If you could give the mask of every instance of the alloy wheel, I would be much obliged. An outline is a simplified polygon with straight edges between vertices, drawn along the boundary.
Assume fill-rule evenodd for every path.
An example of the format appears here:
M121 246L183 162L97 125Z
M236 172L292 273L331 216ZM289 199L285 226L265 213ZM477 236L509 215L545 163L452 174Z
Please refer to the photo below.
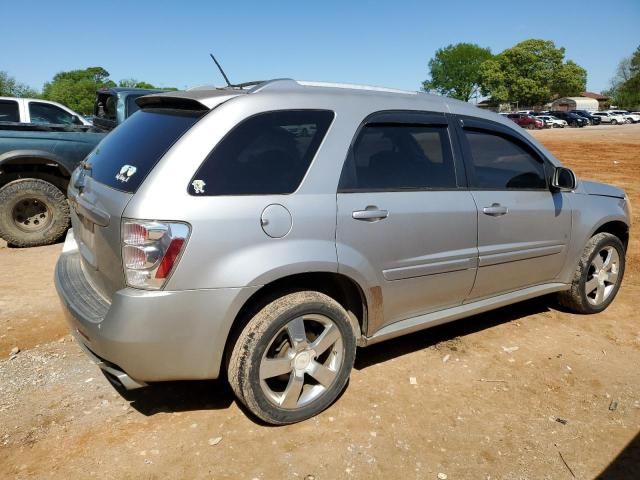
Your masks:
M611 294L614 290L619 279L620 258L617 250L611 246L607 246L598 252L594 257L589 267L585 284L585 291L586 297L589 303L595 306L601 305Z
M344 360L345 354L342 335L336 324L328 317L318 314L305 314L290 321L276 333L269 343L262 357L259 372L260 384L263 392L270 402L281 408L294 410L305 406L322 396L336 381Z

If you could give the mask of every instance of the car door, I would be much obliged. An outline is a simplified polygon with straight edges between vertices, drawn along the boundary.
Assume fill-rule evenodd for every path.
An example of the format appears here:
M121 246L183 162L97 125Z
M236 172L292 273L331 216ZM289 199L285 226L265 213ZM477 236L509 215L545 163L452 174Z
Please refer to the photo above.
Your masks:
M549 179L553 167L526 137L497 122L462 117L458 123L458 132L461 140L470 189L478 208L478 240L479 262L476 280L469 301L552 281L558 275L566 257L571 232L571 209L565 193L550 190Z
M30 123L43 124L62 124L69 125L74 123L72 114L54 105L42 102L32 101L28 101L28 110L30 119Z
M337 195L337 224L336 241L339 269L343 273L360 279L370 288L375 304L369 307L368 332L369 336L385 325L425 313L460 304L469 293L474 280L477 260L476 236L477 226L477 212L472 196L466 188L462 162L452 144L447 116L441 113L414 113L382 112L367 118L356 135L344 164Z

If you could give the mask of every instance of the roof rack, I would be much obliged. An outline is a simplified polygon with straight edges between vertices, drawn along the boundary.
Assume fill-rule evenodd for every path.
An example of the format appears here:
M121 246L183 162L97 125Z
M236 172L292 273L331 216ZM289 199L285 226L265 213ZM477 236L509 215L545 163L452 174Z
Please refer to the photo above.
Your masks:
M270 80L260 83L253 88L249 93L255 93L266 90L273 90L287 88L313 87L355 90L388 93L411 95L417 95L419 92L412 91L357 84L327 82L305 81L300 81L287 78Z

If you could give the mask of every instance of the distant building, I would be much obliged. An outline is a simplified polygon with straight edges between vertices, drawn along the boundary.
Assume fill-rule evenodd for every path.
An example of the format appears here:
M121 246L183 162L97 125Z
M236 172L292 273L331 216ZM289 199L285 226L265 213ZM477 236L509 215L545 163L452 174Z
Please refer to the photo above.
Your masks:
M610 107L610 97L606 95L601 94L592 92L582 92L580 96L591 98L597 100L599 105L599 109L602 110L606 109Z
M596 99L584 96L580 97L562 97L557 99L552 102L551 107L551 111L567 111L574 110L599 111L599 103Z

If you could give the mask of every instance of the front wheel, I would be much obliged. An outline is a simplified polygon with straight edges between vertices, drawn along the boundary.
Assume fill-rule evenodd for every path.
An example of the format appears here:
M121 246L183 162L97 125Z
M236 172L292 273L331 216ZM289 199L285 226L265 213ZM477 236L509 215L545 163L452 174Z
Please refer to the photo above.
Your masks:
M586 244L574 275L570 290L559 293L559 304L577 313L589 314L601 312L608 307L615 297L620 287L623 278L625 267L625 249L619 238L611 234L602 232L592 237Z
M66 198L62 191L52 184L44 180L28 178L13 181L4 186L0 191L0 237L4 239L10 244L20 247L28 247L39 246L53 243L62 236L68 227L70 221L69 206Z
M344 308L330 297L319 292L305 291L286 295L267 305L252 318L240 334L231 354L227 370L229 382L236 396L252 413L265 422L278 425L294 423L307 419L321 412L331 405L345 387L355 358L356 340L348 315Z
M616 121L615 119L611 121L612 126L613 125L617 125L618 124L617 119Z

